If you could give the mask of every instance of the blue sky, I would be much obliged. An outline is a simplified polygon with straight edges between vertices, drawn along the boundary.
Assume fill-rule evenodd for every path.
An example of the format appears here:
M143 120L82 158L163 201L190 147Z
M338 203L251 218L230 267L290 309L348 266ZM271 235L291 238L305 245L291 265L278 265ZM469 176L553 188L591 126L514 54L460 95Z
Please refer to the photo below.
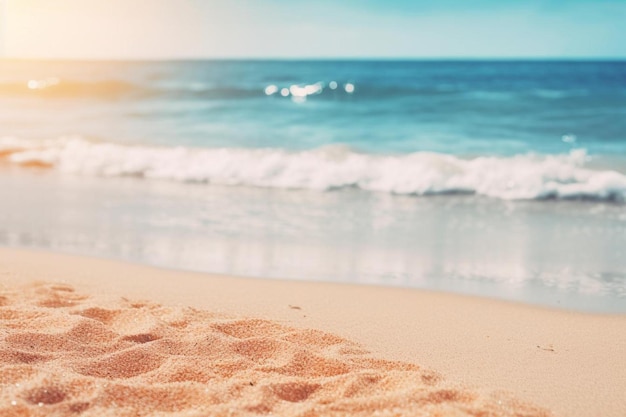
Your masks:
M525 1L461 0L424 1L420 0L187 0L5 0L6 6L4 41L7 55L17 57L76 58L164 58L259 57L295 58L310 57L470 58L562 57L585 58L601 57L626 58L626 0L529 0Z

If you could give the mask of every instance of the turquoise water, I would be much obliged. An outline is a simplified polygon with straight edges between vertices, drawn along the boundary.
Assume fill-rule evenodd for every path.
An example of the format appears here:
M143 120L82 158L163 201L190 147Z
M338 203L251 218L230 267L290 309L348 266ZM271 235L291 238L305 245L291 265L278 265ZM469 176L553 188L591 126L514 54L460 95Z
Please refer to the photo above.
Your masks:
M395 153L430 151L459 155L484 154L510 155L522 152L555 153L567 152L571 146L583 147L593 154L625 152L626 62L418 62L316 61L311 62L251 61L211 61L207 62L119 63L53 63L3 62L0 77L0 96L5 107L2 119L4 134L49 139L58 135L75 134L114 142L123 141L204 147L283 148L293 150L309 149L332 144L343 144L364 152ZM55 126L40 127L39 114L28 114L43 109L50 113L47 117ZM279 93L284 87L292 90L286 98ZM296 88L312 86L307 93Z
M349 61L63 62L0 62L0 177L4 193L0 214L0 244L42 248L127 259L170 267L245 275L440 289L584 310L626 312L626 62Z

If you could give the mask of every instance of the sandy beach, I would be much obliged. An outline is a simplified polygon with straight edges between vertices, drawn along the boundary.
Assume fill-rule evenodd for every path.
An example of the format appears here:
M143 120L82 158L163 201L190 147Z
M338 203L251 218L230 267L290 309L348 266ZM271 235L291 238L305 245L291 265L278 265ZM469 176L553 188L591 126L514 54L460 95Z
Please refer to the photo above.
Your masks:
M417 1L333 1L0 0L0 417L204 417L208 416L581 417L626 417L626 42L626 1L427 2Z
M249 279L164 270L125 263L42 252L2 249L0 255L2 329L0 334L1 414L6 415L361 415L425 415L622 416L626 411L626 316L580 314L448 294L373 287Z

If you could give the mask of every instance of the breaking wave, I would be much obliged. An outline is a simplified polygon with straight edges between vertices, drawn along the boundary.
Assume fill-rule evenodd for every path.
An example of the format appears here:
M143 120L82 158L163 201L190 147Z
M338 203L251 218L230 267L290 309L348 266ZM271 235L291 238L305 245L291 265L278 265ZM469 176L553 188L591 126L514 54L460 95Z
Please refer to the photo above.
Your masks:
M46 167L73 174L107 177L129 176L172 181L291 189L306 189L324 191L351 187L364 190L406 195L473 194L508 200L529 199L587 199L626 202L626 175L617 171L593 169L588 166L589 157L584 149L576 149L567 154L549 155L484 156L469 158L430 152L420 152L403 155L376 155L359 153L341 144L298 152L281 149L199 148L133 146L104 142L93 142L80 138L66 138L44 141L34 141L0 137L0 159L14 165Z

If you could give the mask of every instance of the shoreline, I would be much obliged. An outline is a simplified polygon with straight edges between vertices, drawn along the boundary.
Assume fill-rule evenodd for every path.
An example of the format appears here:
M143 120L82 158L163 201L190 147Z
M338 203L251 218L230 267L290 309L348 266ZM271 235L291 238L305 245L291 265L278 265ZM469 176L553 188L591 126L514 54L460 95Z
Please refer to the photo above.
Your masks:
M15 168L0 174L0 184L7 200L1 207L3 245L30 250L50 250L184 270L239 276L356 283L450 291L585 311L626 313L624 299L626 230L622 205L567 201L529 201L509 202L474 196L435 196L422 198L365 192L356 189L328 192L294 190L287 192L251 187L211 186L134 178L103 178Z
M71 285L82 293L147 300L173 306L191 307L236 317L255 317L302 329L318 329L358 343L377 357L387 360L409 362L442 374L446 380L460 382L473 388L509 392L518 399L546 408L561 416L620 416L626 413L626 401L623 397L626 384L626 315L575 312L462 295L408 289L265 279L241 278L171 270L107 260L19 249L0 248L0 286L31 284L35 282L57 282Z

